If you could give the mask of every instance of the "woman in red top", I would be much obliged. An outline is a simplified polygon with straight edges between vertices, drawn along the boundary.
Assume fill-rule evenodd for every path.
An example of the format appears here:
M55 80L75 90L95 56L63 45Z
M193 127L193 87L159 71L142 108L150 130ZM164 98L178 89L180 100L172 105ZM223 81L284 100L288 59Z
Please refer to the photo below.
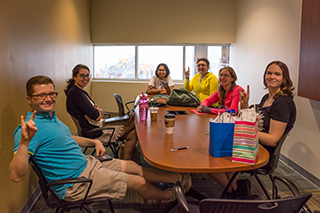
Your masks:
M243 93L244 92L243 88L235 84L236 80L237 80L237 76L233 68L229 67L224 67L220 69L219 74L219 85L220 83L218 90L212 94L209 98L205 99L201 104L196 110L198 112L217 114L219 109L215 108L208 108L214 103L219 102L219 106L224 106L228 109L234 109L237 115L239 101L240 97L239 91L240 89ZM220 109L220 112L224 112L226 110L224 109Z

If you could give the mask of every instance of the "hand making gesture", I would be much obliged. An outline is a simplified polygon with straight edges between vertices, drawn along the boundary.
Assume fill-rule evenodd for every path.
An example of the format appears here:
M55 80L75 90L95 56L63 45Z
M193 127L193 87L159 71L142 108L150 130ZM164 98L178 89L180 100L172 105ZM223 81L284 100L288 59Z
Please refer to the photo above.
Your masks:
M247 92L241 92L240 88L239 90L240 96L240 100L241 108L244 109L248 109L249 107L248 103L249 101L249 96L250 92L249 85L247 85Z
M37 131L37 128L34 121L36 113L36 111L35 110L31 116L30 120L29 120L26 122L24 122L24 117L25 116L21 115L21 137L22 141L30 142L32 138L33 138Z
M185 68L184 75L185 73L185 78L188 79L189 79L190 70L189 66L187 70Z

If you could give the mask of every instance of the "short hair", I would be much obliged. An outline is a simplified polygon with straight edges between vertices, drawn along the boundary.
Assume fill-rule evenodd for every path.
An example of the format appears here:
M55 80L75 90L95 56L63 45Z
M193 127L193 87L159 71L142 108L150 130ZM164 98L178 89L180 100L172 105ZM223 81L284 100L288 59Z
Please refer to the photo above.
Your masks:
M73 68L72 73L72 78L71 78L66 81L67 83L67 85L64 91L66 95L67 95L70 89L74 84L75 82L73 78L77 76L79 73L81 69L85 69L89 71L90 74L90 70L88 66L82 64L78 64Z
M201 61L203 61L208 65L206 66L210 67L210 63L208 59L206 58L201 58L197 59L197 60L196 64L197 63Z
M167 77L170 73L170 71L168 67L165 63L161 63L157 66L156 71L155 73L157 77L159 77L158 72L159 67L162 66L163 66L166 71L166 73L165 77Z
M31 97L34 92L34 86L36 85L47 84L45 85L52 84L55 89L55 86L52 79L46 76L38 75L39 76L35 76L29 79L26 84L26 88L27 96L29 96Z
M268 88L267 83L265 79L266 74L269 67L274 64L278 66L282 71L283 81L281 85L280 86L280 91L273 97L276 98L280 96L289 96L293 98L293 94L292 92L294 89L293 84L290 78L289 71L289 70L286 64L280 61L273 61L269 63L266 68L263 77L263 81L265 88Z

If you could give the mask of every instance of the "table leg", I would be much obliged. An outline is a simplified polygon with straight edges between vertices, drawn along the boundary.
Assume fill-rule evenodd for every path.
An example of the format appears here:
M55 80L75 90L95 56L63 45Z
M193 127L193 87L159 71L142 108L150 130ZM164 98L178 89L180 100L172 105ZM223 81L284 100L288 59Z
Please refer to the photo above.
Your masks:
M232 177L229 181L222 194L220 198L222 199L226 196L227 192L228 189L235 178L237 176L239 172L235 172Z

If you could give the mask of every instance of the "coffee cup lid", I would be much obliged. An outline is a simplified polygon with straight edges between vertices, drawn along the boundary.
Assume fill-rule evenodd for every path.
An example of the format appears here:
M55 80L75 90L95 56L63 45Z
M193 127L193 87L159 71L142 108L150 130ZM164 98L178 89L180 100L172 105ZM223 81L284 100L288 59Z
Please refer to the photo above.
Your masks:
M163 117L168 118L175 118L175 114L165 114L165 116Z

